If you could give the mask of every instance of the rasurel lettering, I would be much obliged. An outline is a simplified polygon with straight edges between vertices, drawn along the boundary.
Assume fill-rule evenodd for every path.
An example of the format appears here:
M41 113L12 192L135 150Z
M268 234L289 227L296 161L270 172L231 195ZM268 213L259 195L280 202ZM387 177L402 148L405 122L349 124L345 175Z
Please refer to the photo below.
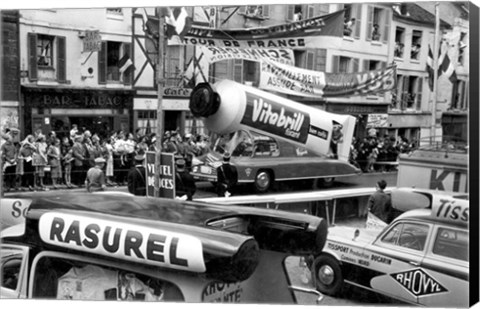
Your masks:
M162 230L107 220L62 214L47 213L40 218L40 237L47 243L65 248L104 255L126 260L141 262L151 265L198 272L205 272L202 247L200 240L194 237Z

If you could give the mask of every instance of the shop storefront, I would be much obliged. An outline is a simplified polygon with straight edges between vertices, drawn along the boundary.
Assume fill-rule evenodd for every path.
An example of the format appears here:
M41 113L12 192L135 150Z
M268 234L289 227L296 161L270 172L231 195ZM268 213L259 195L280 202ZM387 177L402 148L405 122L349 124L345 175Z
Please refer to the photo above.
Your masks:
M164 115L164 131L171 131L178 130L181 134L192 133L204 133L203 125L200 120L194 119L189 109L189 101L191 89L185 88L165 88L163 93L162 104L162 108ZM156 133L157 119L158 95L154 92L149 93L138 91L133 104L134 115L133 119L134 127L134 131L139 130L140 134Z
M114 131L122 130L125 132L132 132L133 98L133 91L126 90L88 89L62 88L57 87L53 88L32 86L22 86L22 94L24 109L24 118L25 130L27 134L35 131L41 129L44 134L48 134L51 131L55 131L58 136L68 135L73 124L77 124L80 130L86 129L103 137L109 136Z

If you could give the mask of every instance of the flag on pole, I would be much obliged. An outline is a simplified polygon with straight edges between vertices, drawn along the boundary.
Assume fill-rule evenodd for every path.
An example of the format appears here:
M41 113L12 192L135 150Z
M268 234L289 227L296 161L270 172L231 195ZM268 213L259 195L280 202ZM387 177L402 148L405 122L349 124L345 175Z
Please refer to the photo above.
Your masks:
M429 45L429 47L427 61L427 65L426 69L428 73L428 84L430 91L433 91L434 75L434 70L433 66L434 64L433 53L430 47Z
M123 73L130 68L133 67L133 63L128 54L127 53L119 60L118 65L118 66L120 73Z
M179 36L182 41L183 37L187 34L190 29L192 25L192 18L188 16L188 14L185 8L181 7L182 8L174 8L173 10L169 8L165 17L165 21L167 25L166 32L167 38L170 39L175 35Z
M447 77L448 77L451 83L455 83L457 80L455 69L449 58L447 53L445 51L445 57L444 55L443 60L440 66L441 70L445 75Z

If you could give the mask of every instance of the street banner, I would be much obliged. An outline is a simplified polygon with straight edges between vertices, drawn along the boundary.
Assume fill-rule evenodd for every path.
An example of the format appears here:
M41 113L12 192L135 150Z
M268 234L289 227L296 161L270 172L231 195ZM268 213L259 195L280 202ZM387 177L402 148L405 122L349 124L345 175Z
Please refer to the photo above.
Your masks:
M282 48L279 49L275 48L258 49L250 48L240 48L226 47L204 46L200 46L200 50L208 60L211 64L212 63L223 60L239 59L255 61L260 61L267 59L277 62L282 63L289 65L294 65L294 57L292 49Z
M396 88L396 67L393 65L386 68L372 71L355 73L328 73L309 70L279 63L271 61L265 59L262 63L261 68L259 88L291 95L303 97L331 97L355 95L365 95L381 93L392 90Z
M373 128L388 127L388 114L368 114L368 118L366 127L369 128Z
M160 158L160 166L159 193L159 197L170 198L175 198L175 189L174 166L174 155L171 153L161 153ZM156 170L155 161L156 152L146 152L146 157L147 189L147 196L151 197L155 197L155 182Z
M221 47L252 48L319 48L324 41L323 37L328 36L341 38L343 35L343 21L344 11L342 10L333 13L303 20L273 26L244 29L215 29L197 26L193 25L184 36L181 40L179 36L174 36L168 40L168 45L197 45Z

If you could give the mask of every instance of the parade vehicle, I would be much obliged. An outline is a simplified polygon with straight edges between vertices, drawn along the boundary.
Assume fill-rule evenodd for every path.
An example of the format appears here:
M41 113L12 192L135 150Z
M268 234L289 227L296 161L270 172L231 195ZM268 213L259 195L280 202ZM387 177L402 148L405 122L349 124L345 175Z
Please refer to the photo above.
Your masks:
M468 200L441 193L425 193L420 191L400 189L392 192L392 202L395 207L406 211L395 219L383 230L363 229L341 226L330 227L324 251L314 260L312 268L313 279L320 292L329 295L339 294L347 284L363 288L407 303L425 306L442 307L467 307L469 303L469 205Z
M83 300L128 300L194 302L295 303L298 291L312 293L320 300L322 295L316 290L292 286L284 268L284 260L291 255L301 256L321 253L326 239L327 223L320 218L308 215L238 206L228 206L112 193L106 194L72 193L58 194L47 192L9 197L2 207L10 205L13 213L20 209L22 214L1 227L1 282L0 297L6 298L72 299Z
M197 160L198 164L194 164L192 172L193 177L200 180L216 181L216 167L222 163L222 153L227 151L232 154L231 163L238 168L238 183L252 183L257 192L267 192L276 181L313 179L316 188L319 184L331 186L335 177L355 175L361 171L349 163L349 153L356 121L353 116L334 114L303 104L248 86L229 80L223 80L214 84L200 83L192 90L189 106L190 110L195 117L201 119L205 126L210 132L220 136L213 141L213 150Z
M232 153L230 161L237 169L238 175L238 184L253 184L257 193L267 192L277 181L306 180L312 180L311 184L313 188L328 187L332 186L336 177L356 175L360 172L357 168L347 162L311 153L306 148L297 146L291 143L249 130L240 130L231 134L221 135L214 140L212 149L209 153L196 158L197 163L193 165L191 174L196 180L217 182L216 168L222 164L222 157L224 152Z

